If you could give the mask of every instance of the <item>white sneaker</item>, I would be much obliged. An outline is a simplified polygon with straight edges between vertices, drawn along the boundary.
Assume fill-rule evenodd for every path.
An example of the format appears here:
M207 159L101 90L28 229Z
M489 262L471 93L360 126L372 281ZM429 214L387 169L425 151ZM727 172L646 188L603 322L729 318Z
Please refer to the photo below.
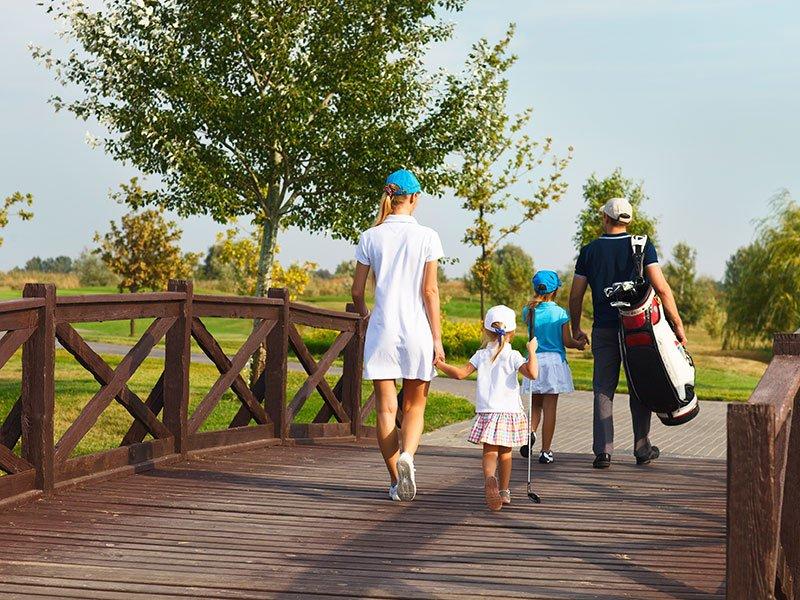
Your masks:
M401 500L399 495L398 494L398 486L395 482L395 484L390 484L389 491L389 496L392 501L399 501Z
M409 501L413 500L416 494L415 473L415 469L412 456L406 452L402 452L398 458L397 467L399 479L397 485L399 498L403 501Z

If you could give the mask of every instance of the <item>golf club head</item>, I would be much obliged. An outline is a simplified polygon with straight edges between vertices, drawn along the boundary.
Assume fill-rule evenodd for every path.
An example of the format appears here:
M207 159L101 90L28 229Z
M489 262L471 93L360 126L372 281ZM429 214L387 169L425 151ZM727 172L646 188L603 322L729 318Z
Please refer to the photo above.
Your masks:
M541 504L541 498L535 493L531 491L527 491L529 492L527 494L532 503Z

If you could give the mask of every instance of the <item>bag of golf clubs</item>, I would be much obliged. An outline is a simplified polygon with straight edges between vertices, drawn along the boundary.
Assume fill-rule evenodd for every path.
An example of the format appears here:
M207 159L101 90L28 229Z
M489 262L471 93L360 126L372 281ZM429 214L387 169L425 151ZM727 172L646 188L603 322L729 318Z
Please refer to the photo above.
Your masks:
M619 340L623 364L631 391L668 426L680 425L693 419L699 413L699 404L695 392L695 367L691 357L676 337L664 314L661 302L651 286L644 278L644 251L648 236L632 236L631 240L634 262L633 280L614 283L603 291L620 314Z

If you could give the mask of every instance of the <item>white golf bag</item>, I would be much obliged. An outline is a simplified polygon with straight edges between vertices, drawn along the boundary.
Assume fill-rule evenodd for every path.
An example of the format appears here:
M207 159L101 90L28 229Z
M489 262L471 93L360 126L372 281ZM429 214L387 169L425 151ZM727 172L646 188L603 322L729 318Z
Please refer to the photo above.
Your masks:
M699 405L695 392L695 368L691 357L677 339L664 314L660 300L643 275L644 248L647 240L647 236L631 236L635 270L633 281L616 282L603 291L620 314L619 338L622 358L629 386L639 399L654 412L665 425L680 425L693 419L699 413Z

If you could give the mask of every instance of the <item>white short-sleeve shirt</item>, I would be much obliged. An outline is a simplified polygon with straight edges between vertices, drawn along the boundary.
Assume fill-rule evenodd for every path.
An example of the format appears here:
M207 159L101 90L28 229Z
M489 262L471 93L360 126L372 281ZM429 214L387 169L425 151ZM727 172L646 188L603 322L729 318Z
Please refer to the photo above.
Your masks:
M421 225L410 215L390 215L383 223L362 233L355 254L357 262L371 267L375 274L375 302L370 317L365 341L364 374L365 379L418 379L429 381L436 375L433 365L433 339L423 300L422 287L425 265L442 257L443 252L439 235L432 229Z
M476 413L523 412L520 399L520 389L518 375L519 368L527 361L520 352L513 350L510 344L506 343L496 359L491 361L497 346L495 342L479 350L471 357L470 362L477 370L477 384Z

